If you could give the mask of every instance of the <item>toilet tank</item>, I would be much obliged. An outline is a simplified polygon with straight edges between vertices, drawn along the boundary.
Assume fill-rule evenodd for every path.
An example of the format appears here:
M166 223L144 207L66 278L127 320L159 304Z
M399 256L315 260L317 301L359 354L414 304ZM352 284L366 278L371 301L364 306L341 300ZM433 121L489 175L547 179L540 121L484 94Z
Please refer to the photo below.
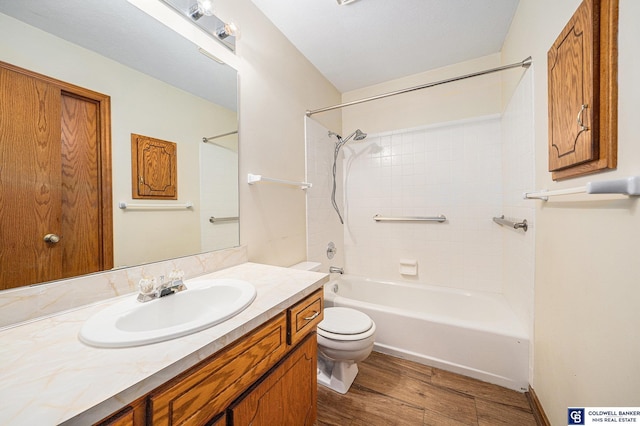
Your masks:
M320 272L320 270L322 266L322 264L318 262L304 261L306 262L301 262L294 265L290 266L290 268L303 270Z

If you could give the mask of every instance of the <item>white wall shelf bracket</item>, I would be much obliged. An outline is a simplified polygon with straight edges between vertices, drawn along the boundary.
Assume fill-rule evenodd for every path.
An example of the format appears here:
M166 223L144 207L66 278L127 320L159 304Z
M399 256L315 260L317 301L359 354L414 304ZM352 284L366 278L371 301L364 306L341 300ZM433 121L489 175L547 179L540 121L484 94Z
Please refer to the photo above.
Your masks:
M270 178L259 175L248 173L247 183L251 185L260 182L264 182L280 184L284 185L297 186L304 190L312 187L312 183L294 181L279 179Z

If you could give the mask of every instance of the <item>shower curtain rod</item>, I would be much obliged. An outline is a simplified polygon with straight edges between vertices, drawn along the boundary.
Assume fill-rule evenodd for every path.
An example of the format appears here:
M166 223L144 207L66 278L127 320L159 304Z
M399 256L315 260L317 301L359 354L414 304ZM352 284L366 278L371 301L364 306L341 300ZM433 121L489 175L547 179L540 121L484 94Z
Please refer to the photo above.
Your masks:
M328 107L312 110L307 110L305 115L310 116L319 113L341 108L380 99L419 90L436 86L465 79L484 75L505 70L519 67L528 68L532 63L532 59L529 55L529 57L520 62L507 65L469 74L429 83L378 95Z

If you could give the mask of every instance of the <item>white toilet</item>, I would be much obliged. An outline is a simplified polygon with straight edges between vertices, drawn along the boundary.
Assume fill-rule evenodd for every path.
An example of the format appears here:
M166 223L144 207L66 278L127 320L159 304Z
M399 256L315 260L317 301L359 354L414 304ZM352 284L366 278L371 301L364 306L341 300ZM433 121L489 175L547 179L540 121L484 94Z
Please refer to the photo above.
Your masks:
M317 331L318 351L318 383L342 394L346 393L353 382L358 372L357 362L363 361L370 355L374 344L376 327L374 322L368 315L354 309L342 307L330 307L324 309L324 319L318 324ZM295 269L319 270L320 263L304 262L293 266Z

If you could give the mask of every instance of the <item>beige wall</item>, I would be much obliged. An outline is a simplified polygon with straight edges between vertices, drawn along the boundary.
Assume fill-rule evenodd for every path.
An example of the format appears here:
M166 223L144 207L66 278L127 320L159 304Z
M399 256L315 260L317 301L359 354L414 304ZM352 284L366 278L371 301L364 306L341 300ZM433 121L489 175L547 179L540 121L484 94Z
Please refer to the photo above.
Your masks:
M640 239L640 216L637 199L618 196L571 196L555 199L551 202L531 201L537 204L535 302L535 360L533 386L552 424L566 424L567 406L640 406L640 339L638 329L640 322L640 275L636 244ZM534 91L536 178L538 189L554 189L584 185L588 181L623 177L640 173L640 147L637 128L637 106L640 99L640 59L638 55L640 48L640 3L635 0L620 0L619 57L619 161L617 170L558 183L553 182L547 170L547 67L546 52L579 4L579 0L521 0L503 49L502 63L509 63L528 55L533 56L535 78ZM515 83L507 77L503 89L503 99L508 100Z
M372 134L387 131L410 128L498 113L501 111L501 85L500 72L484 76L399 95L348 107L342 108L343 134L349 134L357 128ZM348 102L463 75L500 66L500 54L495 54L374 85L344 93L341 101ZM521 76L521 71L509 71ZM318 113L314 118L322 116Z
M239 70L240 78L240 191L241 243L248 246L250 260L280 266L287 266L306 259L306 231L305 192L299 188L263 183L250 186L246 184L247 173L259 174L270 177L304 182L305 172L305 144L304 123L305 111L340 102L340 94L293 46L249 0L222 0L217 3L219 16L226 20L234 19L240 29L237 54L235 58L218 50L214 51ZM329 113L317 119L330 128L340 131L340 113Z

